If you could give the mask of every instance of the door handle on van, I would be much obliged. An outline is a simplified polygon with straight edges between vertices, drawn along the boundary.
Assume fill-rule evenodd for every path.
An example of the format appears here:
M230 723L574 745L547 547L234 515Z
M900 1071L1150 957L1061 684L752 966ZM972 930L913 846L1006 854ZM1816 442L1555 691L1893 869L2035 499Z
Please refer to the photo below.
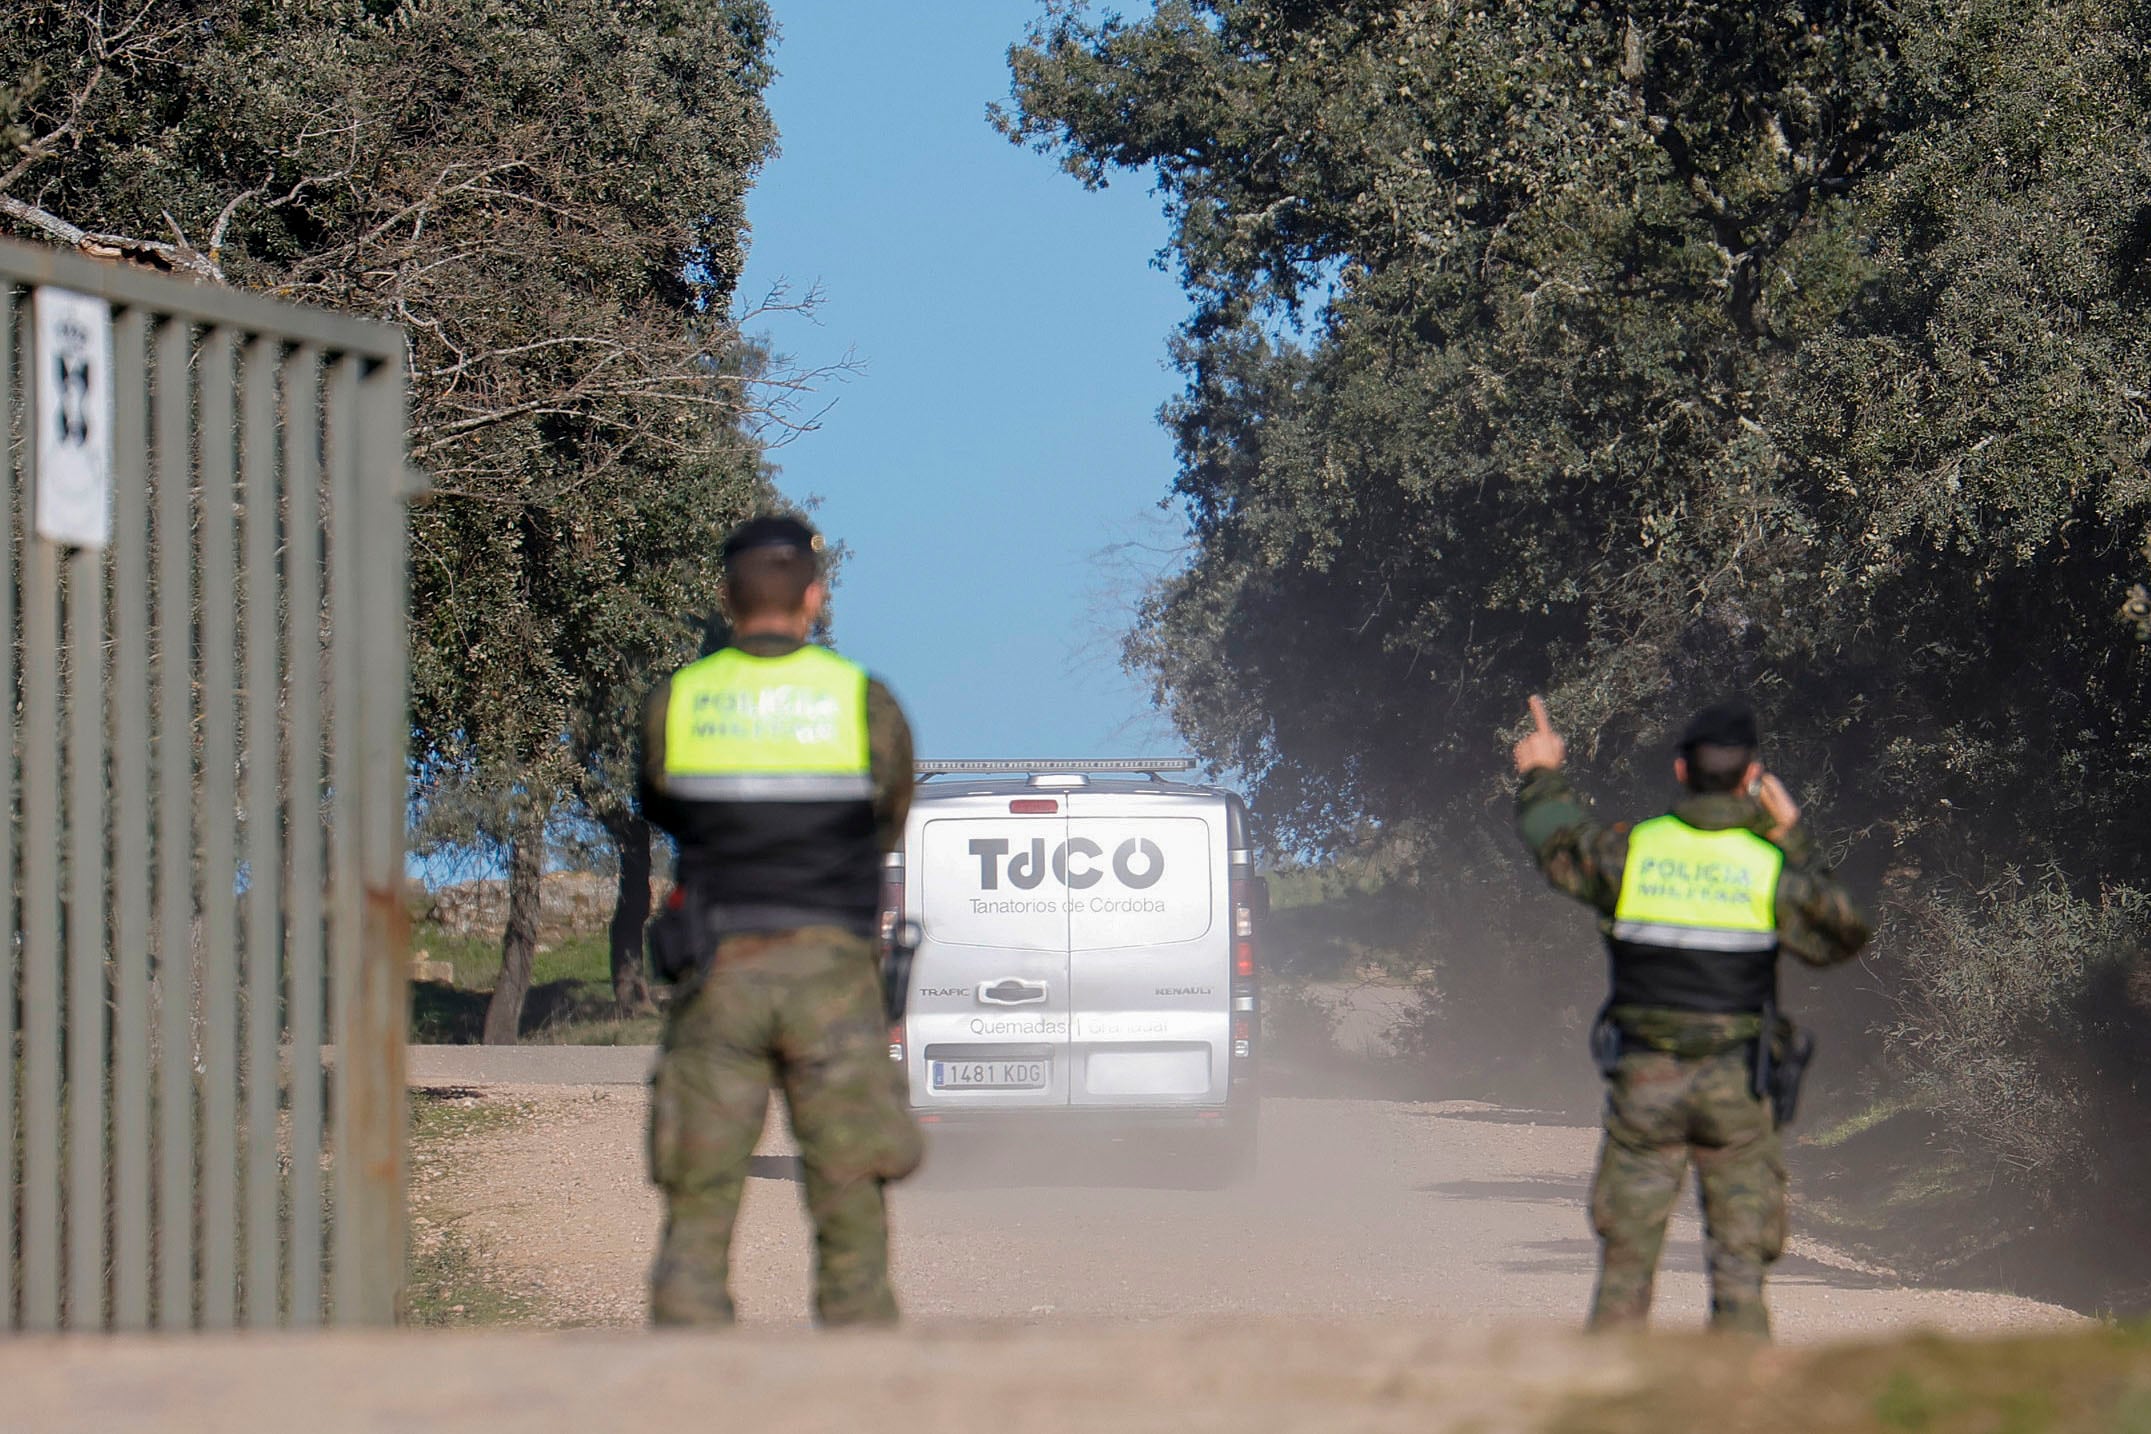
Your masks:
M983 982L977 989L977 1000L983 1004L1010 1006L1045 1002L1048 994L1047 984L1042 981L1029 981L1016 978L1006 978L996 982Z

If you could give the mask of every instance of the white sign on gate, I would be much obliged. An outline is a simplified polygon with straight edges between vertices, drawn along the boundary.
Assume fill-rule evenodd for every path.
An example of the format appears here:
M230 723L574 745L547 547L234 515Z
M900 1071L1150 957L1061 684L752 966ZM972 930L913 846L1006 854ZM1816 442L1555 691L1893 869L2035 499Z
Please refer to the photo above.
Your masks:
M55 288L38 288L34 296L37 368L35 388L37 461L35 524L37 535L54 543L102 549L110 537L112 448L111 313L106 300Z

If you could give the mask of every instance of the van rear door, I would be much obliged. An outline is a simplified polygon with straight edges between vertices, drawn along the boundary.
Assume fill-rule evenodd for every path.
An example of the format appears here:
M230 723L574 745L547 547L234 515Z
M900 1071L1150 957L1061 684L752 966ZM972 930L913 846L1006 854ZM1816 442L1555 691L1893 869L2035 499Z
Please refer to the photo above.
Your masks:
M1068 828L1069 982L1073 1004L1070 1103L1075 1106L1179 1106L1224 1104L1230 1081L1231 996L1227 812L1224 802L1182 795L1094 792L1071 794Z
M973 795L918 803L907 848L908 908L920 914L921 942L915 958L906 1023L911 1099L918 1109L977 1110L1063 1106L1068 1100L1069 979L1067 895L1053 868L1067 833L1066 810L1060 797Z

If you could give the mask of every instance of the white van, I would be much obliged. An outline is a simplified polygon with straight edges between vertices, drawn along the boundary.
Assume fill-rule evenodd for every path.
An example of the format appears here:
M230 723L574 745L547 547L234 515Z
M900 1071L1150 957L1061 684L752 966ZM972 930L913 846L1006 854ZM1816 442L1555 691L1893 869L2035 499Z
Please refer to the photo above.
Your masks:
M1254 1154L1260 1011L1257 939L1268 891L1251 870L1245 806L1229 791L1165 780L1196 765L1187 759L924 762L902 845L888 859L883 899L888 930L910 928L917 940L904 1019L891 1033L891 1057L906 1064L913 1110L923 1123L1085 1116L1132 1124L1168 1123L1215 1130L1221 1169L1243 1170Z

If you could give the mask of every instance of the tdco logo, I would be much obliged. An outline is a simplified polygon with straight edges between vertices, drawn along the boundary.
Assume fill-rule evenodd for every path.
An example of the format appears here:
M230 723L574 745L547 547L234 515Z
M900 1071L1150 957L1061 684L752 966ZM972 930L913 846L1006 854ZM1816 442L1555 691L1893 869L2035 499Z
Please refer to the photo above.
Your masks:
M1009 884L1024 891L1039 887L1049 868L1055 881L1073 890L1085 890L1097 884L1106 873L1094 864L1105 855L1103 847L1091 840L1077 836L1054 847L1048 860L1046 841L1040 837L1011 853L1011 842L1004 838L975 838L968 843L968 852L979 860L981 889L998 890L1004 870ZM1163 873L1163 857L1159 846L1146 838L1130 838L1116 847L1109 866L1119 885L1141 891L1157 884Z

